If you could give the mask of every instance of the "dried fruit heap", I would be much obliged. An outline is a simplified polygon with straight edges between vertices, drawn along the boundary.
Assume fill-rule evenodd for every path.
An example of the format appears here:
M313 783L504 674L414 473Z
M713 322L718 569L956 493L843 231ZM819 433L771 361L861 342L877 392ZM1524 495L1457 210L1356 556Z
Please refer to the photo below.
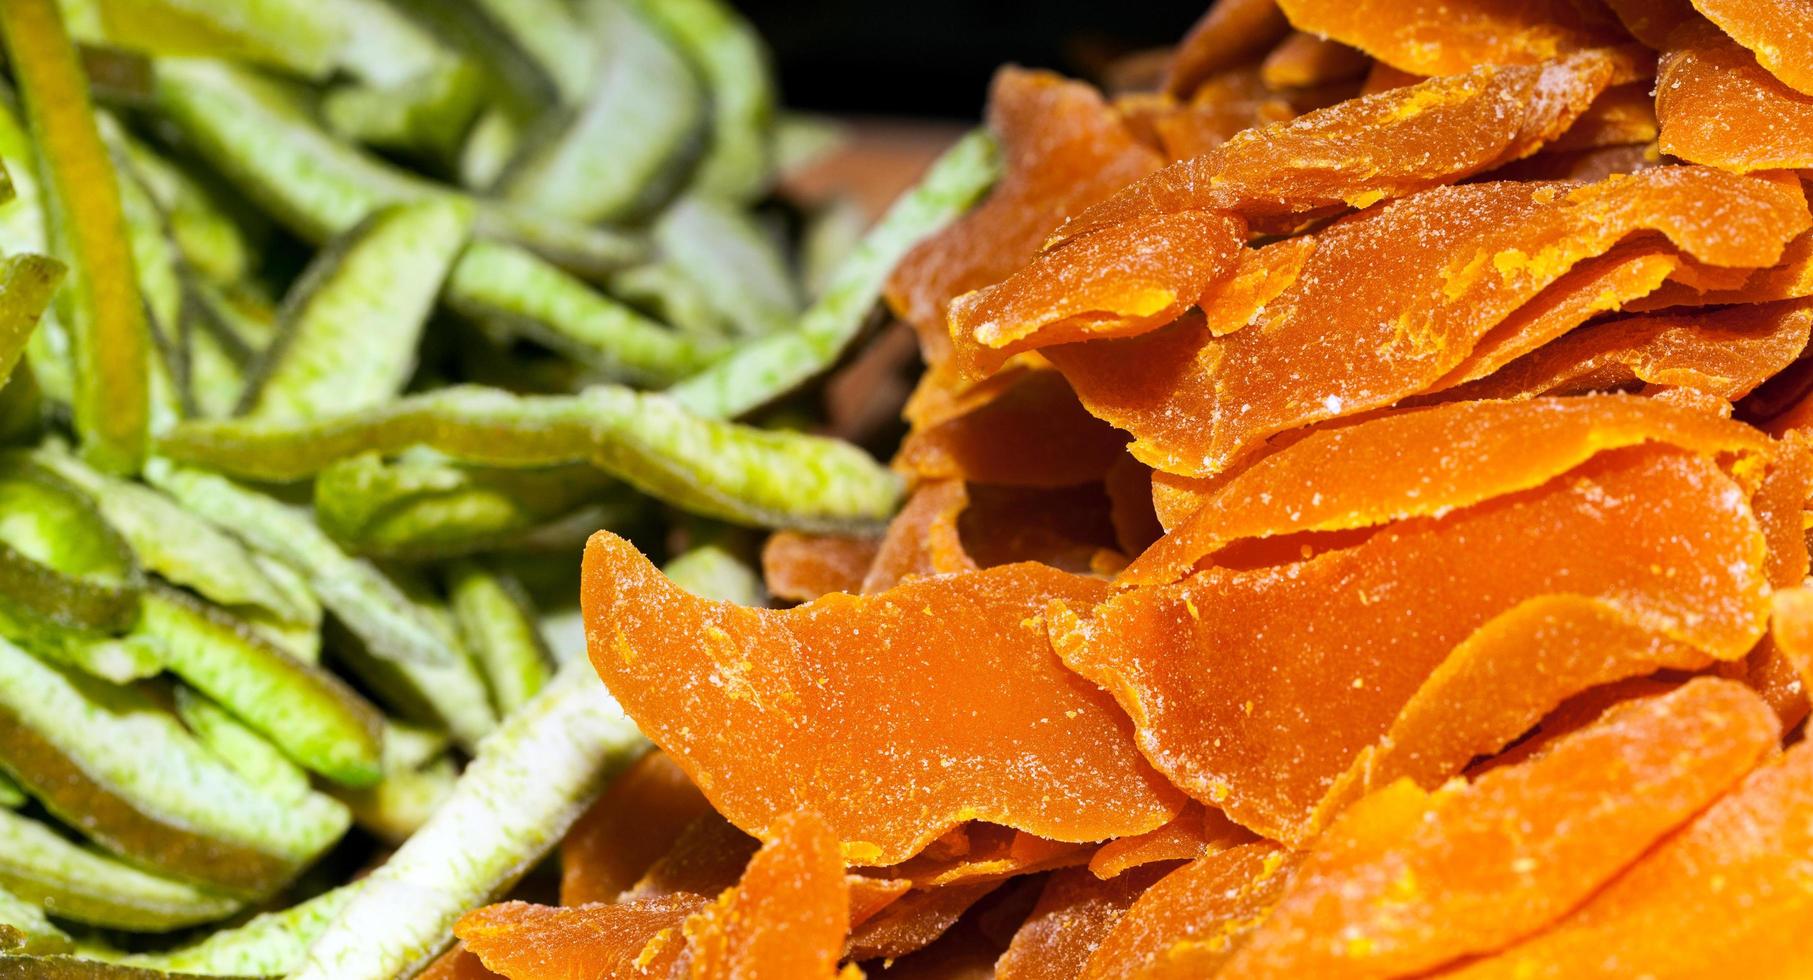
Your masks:
M884 537L778 533L764 556L769 589L793 608L748 608L686 594L622 539L600 532L586 550L584 598L592 665L660 750L598 805L567 844L568 908L499 905L468 915L444 976L485 966L515 980L578 976L833 976L841 964L920 977L1266 977L1799 975L1813 968L1813 751L1801 741L1813 653L1806 510L1812 485L1813 76L1804 3L1220 0L1178 49L1156 89L1108 95L1045 72L1003 69L987 112L1006 170L988 198L897 266L886 298L918 334L927 365L895 465L913 489ZM635 813L675 814L658 832L633 829Z

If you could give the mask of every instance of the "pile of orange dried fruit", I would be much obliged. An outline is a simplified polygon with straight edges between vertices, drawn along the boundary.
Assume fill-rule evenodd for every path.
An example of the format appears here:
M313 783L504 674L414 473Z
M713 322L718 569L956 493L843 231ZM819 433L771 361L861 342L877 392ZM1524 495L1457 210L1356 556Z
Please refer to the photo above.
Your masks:
M894 460L912 493L883 538L775 534L763 556L769 591L792 608L746 608L686 594L622 539L601 531L586 549L583 594L593 666L658 749L617 782L565 842L561 907L506 903L469 913L439 977L979 977L1787 976L1813 972L1813 750L1802 739L1813 653L1806 510L1813 487L1813 8L1765 0L1218 0L1146 89L1110 94L1047 72L1003 68L986 111L1006 168L992 195L895 270L887 301L917 333L927 369L905 412L911 429Z

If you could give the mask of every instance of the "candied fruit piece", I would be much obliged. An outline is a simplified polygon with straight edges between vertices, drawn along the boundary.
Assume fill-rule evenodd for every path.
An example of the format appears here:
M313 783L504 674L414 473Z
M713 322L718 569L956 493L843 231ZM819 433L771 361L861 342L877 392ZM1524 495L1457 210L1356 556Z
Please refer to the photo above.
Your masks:
M1617 705L1596 722L1559 739L1528 761L1429 792L1406 780L1393 783L1345 810L1305 857L1272 911L1226 964L1226 975L1244 977L1377 977L1414 975L1469 954L1494 952L1555 922L1641 856L1649 847L1735 785L1773 750L1778 736L1774 718L1754 693L1732 682L1703 677L1663 696Z
M1218 73L1202 83L1186 104L1158 98L1138 108L1139 123L1132 122L1134 114L1122 109L1130 124L1141 126L1150 131L1149 137L1169 161L1185 160L1210 151L1247 128L1293 118L1300 113L1293 104L1264 85L1257 67L1248 65Z
M1753 52L1758 61L1776 77L1804 94L1813 95L1813 5L1804 0L1694 0L1692 5L1738 43Z
M1670 281L1649 296L1629 304L1631 310L1644 311L1684 305L1701 306L1740 303L1761 303L1813 296L1813 233L1804 233L1785 246L1780 262L1772 267L1746 271L1741 281L1728 286L1699 286Z
M1774 646L1794 669L1804 692L1813 684L1813 587L1795 586L1777 590L1772 596L1771 638Z
M1363 206L1449 183L1524 156L1566 131L1614 76L1614 59L1603 51L1585 51L1539 66L1483 66L1346 101L1290 120L1242 132L1209 153L1170 166L1136 182L1065 223L1055 239L1066 240L1153 215L1205 209L1231 211L1253 219Z
M486 968L478 957L457 942L453 947L437 958L417 976L417 980L497 980L501 976Z
M1269 53L1260 67L1261 79L1272 89L1304 88L1362 77L1366 74L1372 62L1366 55L1351 47L1331 39L1301 32L1294 32Z
M1794 362L1806 348L1813 325L1813 302L1793 302L1730 307L1709 313L1632 316L1595 325L1567 335L1503 367L1491 375L1442 393L1442 398L1507 399L1618 388L1636 382L1692 388L1734 402Z
M1002 145L1004 174L986 199L947 228L917 245L894 270L885 289L890 306L917 329L927 363L940 364L947 349L947 307L954 297L1004 279L1033 259L1046 236L1063 220L1160 166L1159 156L1138 141L1093 88L1046 72L1007 67L997 73L990 90L987 123Z
M1778 168L1813 168L1813 95L1790 87L1757 64L1754 55L1711 26L1699 23L1676 31L1671 49L1662 56L1657 83L1657 115L1660 122L1659 149L1681 159L1740 172Z
M1340 428L1317 431L1253 464L1206 498L1193 515L1129 566L1118 579L1122 584L1163 584L1176 581L1203 559L1238 539L1364 528L1419 516L1430 516L1542 485L1607 450L1653 442L1676 446L1710 456L1734 452L1762 458L1770 453L1769 439L1748 426L1628 395L1610 395L1596 398L1546 398L1528 401L1461 401L1395 413Z
M1582 186L1499 182L1439 188L1344 219L1318 233L1316 246L1294 283L1247 328L1215 338L1202 318L1189 317L1140 337L1055 347L1042 352L1065 374L1089 411L1135 435L1132 453L1155 468L1188 476L1212 476L1257 450L1268 437L1303 425L1383 407L1422 390L1461 364L1483 336L1581 261L1603 254L1631 233L1660 230L1677 247L1713 264L1759 268L1778 262L1784 245L1810 224L1806 201L1796 187L1700 167L1665 167Z
M1724 660L1740 657L1763 632L1766 608L1765 545L1742 489L1709 460L1657 447L1635 447L1601 453L1541 487L1435 517L1399 522L1356 544L1302 562L1247 569L1209 568L1173 585L1130 588L1095 608L1055 603L1047 618L1054 645L1068 667L1108 689L1135 722L1141 751L1177 785L1263 836L1295 843L1314 833L1318 805L1363 749L1383 737L1415 692L1461 641L1499 613L1535 596L1562 593L1602 598L1644 625Z
M1001 879L968 882L908 892L851 932L845 953L851 960L895 959L923 949L945 934L973 906L1002 885Z
M979 567L965 550L957 520L970 503L966 488L961 480L939 480L926 483L917 488L890 524L871 565L863 577L860 591L864 593L882 592L912 578L973 570Z
M1043 487L1058 487L1098 481L1125 452L1126 435L1087 412L1064 377L1049 368L1015 370L1002 390L992 392L981 404L908 434L894 460L893 467L917 479L959 479L974 483Z
M738 884L689 918L684 925L685 950L682 956L692 980L755 980L759 978L831 978L836 976L849 926L850 899L837 838L825 822L808 810L784 815L770 824L771 839L754 855Z
M845 878L850 894L850 924L853 929L863 924L911 890L913 883L905 879L891 878L879 878L858 874L846 874Z
M1548 143L1547 148L1551 153L1600 147L1650 143L1657 139L1659 123L1656 117L1652 81L1644 80L1609 87L1600 93L1567 130Z
M1805 938L1813 926L1813 826L1806 816L1813 807L1813 743L1801 742L1751 773L1745 780L1548 930L1495 954L1439 975L1474 980L1606 976L1670 978L1788 976L1805 958Z
M1697 17L1691 0L1605 0L1606 6L1610 8L1630 34L1649 47L1658 50L1666 50L1672 30Z
M1102 880L1083 869L1064 869L1050 876L1030 916L1022 924L996 966L995 980L1076 980L1090 957L1126 911L1153 883L1173 869L1171 864L1146 864L1110 880Z
M1187 98L1209 77L1233 67L1275 44L1288 33L1289 27L1275 0L1216 0L1185 36L1173 54L1163 85L1165 91L1180 98Z
M1097 877L1107 879L1150 864L1195 859L1209 853L1252 842L1254 838L1251 833L1230 820L1221 811L1193 802L1164 826L1146 833L1105 842L1089 860L1088 870Z
M1098 338L1133 336L1167 324L1195 302L1210 285L1230 271L1243 249L1246 227L1238 218L1211 211L1184 211L1147 216L1066 241L1062 246L1039 254L1031 263L1000 282L957 297L950 305L949 328L958 367L969 376L981 378L999 369L1013 354L1054 345Z
M1126 717L1100 688L1066 671L1049 648L1040 614L1054 598L1086 608L1103 598L1106 583L1029 563L913 581L874 596L830 595L788 610L755 609L693 597L672 584L626 541L599 531L586 547L582 595L592 662L620 704L654 742L666 750L727 819L759 836L781 814L810 807L828 820L853 864L897 864L963 820L982 819L1059 841L1084 842L1143 832L1163 823L1181 806L1181 797L1139 757Z
M926 889L987 880L996 880L1087 863L1091 850L1087 845L1050 841L1009 828L986 824L974 824L968 830L969 848L963 854L945 855L924 852L896 865L868 870L875 875L908 880L914 888Z
M1404 71L1425 75L1455 74L1480 64L1527 65L1580 49L1623 42L1620 25L1603 10L1571 0L1280 0L1280 6L1296 29L1342 41Z
M634 899L694 893L710 899L734 884L759 846L759 842L735 827L714 811L708 811L683 827L671 849L648 869L621 898Z
M1236 947L1267 915L1288 882L1298 857L1270 842L1257 842L1210 854L1175 869L1147 889L1114 924L1087 961L1081 980L1112 980L1116 978L1204 977L1213 975Z
M710 902L710 897L685 893L613 904L600 903L567 907L542 906L516 901L487 906L466 913L454 927L454 933L485 967L511 980L594 980L599 976L665 977L679 959L685 942L681 930L687 918Z
M786 600L807 601L831 592L859 592L881 542L873 537L779 531L768 537L762 552L762 571L767 590L771 595Z
M573 905L612 901L636 883L656 862L671 851L685 827L709 811L709 804L675 764L659 750L652 750L621 774L575 824L561 844L560 904Z

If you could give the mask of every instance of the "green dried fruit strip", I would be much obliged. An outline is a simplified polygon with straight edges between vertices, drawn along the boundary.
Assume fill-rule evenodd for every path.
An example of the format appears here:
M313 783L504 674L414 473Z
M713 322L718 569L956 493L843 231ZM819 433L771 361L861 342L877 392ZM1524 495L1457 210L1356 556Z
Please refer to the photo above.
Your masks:
M524 593L514 581L496 576L472 561L457 562L448 572L449 603L465 642L487 680L494 704L501 715L507 715L528 702L552 674L552 659Z
M280 800L298 800L306 796L311 787L306 771L286 757L280 750L230 714L226 709L189 687L178 685L175 691L175 706L178 716L199 741L236 772L272 798Z
M102 927L161 932L224 919L238 911L244 903L227 895L147 873L117 859L72 842L38 821L0 810L0 885L16 896L53 910L61 918Z
M113 166L97 130L81 65L62 23L55 0L10 0L0 7L0 27L15 78L19 81L40 169L54 252L69 265L69 279L59 294L61 318L71 330L75 360L74 416L85 454L103 470L134 472L143 460L149 423L149 337Z
M348 977L408 976L451 941L450 927L461 914L504 891L553 847L613 774L641 754L647 743L620 711L587 663L576 661L563 668L543 691L488 739L455 788L426 824L360 885L358 893L308 951L306 962L292 980L341 980Z
M11 376L33 331L64 276L64 266L56 260L25 252L0 259L0 385L4 385Z
M49 921L40 907L0 889L0 952L27 955L53 954L65 952L72 947L71 938Z
M524 153L509 165L499 189L509 199L537 209L590 221L618 219L648 210L651 195L676 189L668 178L677 170L677 156L686 148L703 117L704 98L687 64L663 34L618 0L588 0L578 8L589 32L597 39L596 66L583 102L554 120L558 128L540 138L526 140Z
M282 885L339 838L350 822L344 807L316 793L299 802L276 802L239 777L192 738L176 720L133 690L112 687L52 668L9 643L0 641L0 764L55 816L90 838L139 865L236 894L263 895Z
M118 956L121 965L184 973L226 974L252 976L285 976L301 967L308 947L350 900L359 887L356 883L337 888L281 911L264 913L235 928L217 931L195 942L166 951Z
M215 188L177 162L164 157L131 134L123 132L120 147L130 170L157 205L179 250L190 267L216 283L234 283L245 277L255 262L254 254L263 244L243 222L243 215L235 212Z
M160 450L174 459L256 479L284 481L308 477L337 460L370 451L393 454L420 444L461 462L499 466L544 466L586 461L653 496L694 512L741 524L831 530L872 527L892 514L900 493L899 479L854 446L820 437L752 428L698 417L670 398L599 385L572 396L517 396L494 389L465 386L408 397L379 409L295 425L274 425L242 420L187 422L162 441Z
M206 515L209 520L300 573L323 603L357 636L375 658L424 664L447 663L455 656L436 629L379 570L367 562L347 556L304 513L217 475L175 467L154 459L145 476L192 512Z
M778 397L831 366L858 333L880 295L887 275L910 248L963 213L993 184L999 173L998 150L987 133L977 132L966 136L944 153L918 185L894 203L886 215L841 264L824 294L804 313L794 329L748 342L669 391L683 406L702 416L731 419Z
M473 0L472 6L481 11L487 21L485 25L525 55L550 81L562 102L574 103L582 100L592 76L597 55L590 36L581 25L571 6L558 0Z
M47 469L17 455L0 458L0 608L15 625L104 634L125 632L137 622L141 578L129 547L80 492Z
M9 809L16 809L28 802L29 798L19 786L10 778L0 771L0 806Z
M762 336L792 326L803 304L775 238L745 211L711 198L695 196L679 199L663 213L653 230L654 240L675 269L683 272L722 318L733 324L743 335Z
M311 78L321 79L333 70L345 41L345 25L337 13L339 5L311 0L258 0L252 3L212 0L94 0L104 29L110 42L159 54L211 56L266 65Z
M144 595L141 630L158 641L167 668L213 699L303 767L347 786L369 786L380 779L381 719L377 710L332 674L288 655L226 612L171 588L153 588Z
M467 555L503 547L526 547L567 525L584 526L585 534L601 526L623 526L642 509L642 499L593 466L575 465L533 469L505 469L457 466L438 459L411 455L389 462L376 453L366 453L340 460L323 469L313 482L316 519L321 528L351 552L377 557L419 560Z
M383 781L366 789L336 791L335 796L348 806L357 825L380 840L394 846L401 844L421 828L451 793L460 775L452 757L442 756L418 767L387 769Z
M451 265L464 246L470 223L470 210L462 202L447 200L382 207L320 252L291 291L280 314L280 338L266 352L241 413L251 418L297 420L380 404L398 395L412 373L423 328Z
M635 8L668 32L707 84L711 102L710 141L691 181L694 191L734 202L744 202L760 197L768 188L774 169L770 141L775 112L776 88L761 39L748 22L720 0L633 0Z

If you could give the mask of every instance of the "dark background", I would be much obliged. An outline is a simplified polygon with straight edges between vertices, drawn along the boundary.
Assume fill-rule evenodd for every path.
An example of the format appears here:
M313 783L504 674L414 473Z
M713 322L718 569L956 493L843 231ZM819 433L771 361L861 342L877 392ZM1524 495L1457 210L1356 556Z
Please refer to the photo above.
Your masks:
M758 27L775 53L786 105L819 112L909 116L974 120L982 107L987 81L996 66L1007 61L1090 78L1113 55L1175 43L1208 6L1208 0L907 0L898 3L869 0L737 0L737 4Z

